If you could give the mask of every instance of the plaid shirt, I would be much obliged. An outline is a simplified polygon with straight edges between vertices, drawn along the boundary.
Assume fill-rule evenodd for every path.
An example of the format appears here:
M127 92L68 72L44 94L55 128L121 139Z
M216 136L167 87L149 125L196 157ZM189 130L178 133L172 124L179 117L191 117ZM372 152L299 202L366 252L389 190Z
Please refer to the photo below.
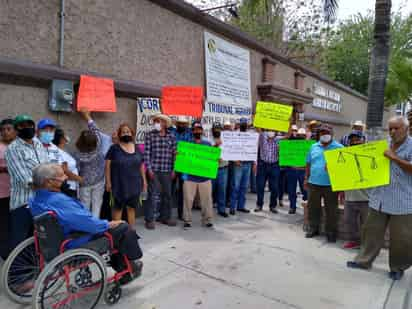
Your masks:
M158 131L151 131L146 135L145 140L145 145L144 160L148 170L154 172L172 172L173 169L176 151L176 139L174 135L168 131L167 131L165 136L161 136Z
M279 152L279 142L280 138L275 137L270 139L268 137L265 133L260 134L259 146L260 160L261 160L266 163L276 163L278 162Z
M11 184L10 209L14 210L27 204L29 199L33 194L31 186L32 180L32 171L37 165L49 162L48 154L45 148L37 138L33 138L33 144L26 143L25 141L17 137L8 147L5 154L8 170L10 176Z
M376 187L369 190L369 207L387 214L394 215L407 215L412 214L412 175L403 170L399 165L392 161L390 163L390 184L385 186ZM396 150L396 155L403 160L407 161L412 164L412 137L407 137L406 141Z

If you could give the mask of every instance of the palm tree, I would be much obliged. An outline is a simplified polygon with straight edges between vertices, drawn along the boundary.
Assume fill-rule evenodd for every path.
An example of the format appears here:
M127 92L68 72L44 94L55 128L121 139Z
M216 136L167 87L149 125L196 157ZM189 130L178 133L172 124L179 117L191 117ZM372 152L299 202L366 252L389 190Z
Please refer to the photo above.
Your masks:
M374 46L372 50L369 74L368 103L367 112L367 125L369 129L369 134L371 139L377 139L381 137L382 133L382 124L384 108L384 103L386 82L388 71L390 45L391 6L392 6L391 0L376 0L375 9Z

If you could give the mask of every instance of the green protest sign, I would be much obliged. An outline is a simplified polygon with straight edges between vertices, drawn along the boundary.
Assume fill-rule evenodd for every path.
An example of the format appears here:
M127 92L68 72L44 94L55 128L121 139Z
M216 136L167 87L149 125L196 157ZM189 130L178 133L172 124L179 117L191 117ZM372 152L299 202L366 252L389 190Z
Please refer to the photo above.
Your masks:
M281 140L279 146L279 166L302 167L306 167L306 157L311 147L315 142L312 140Z
M213 147L200 144L184 142L178 142L177 147L177 154L174 167L175 171L186 174L205 177L213 179L217 177L218 166L218 162L220 158L221 149L217 147Z

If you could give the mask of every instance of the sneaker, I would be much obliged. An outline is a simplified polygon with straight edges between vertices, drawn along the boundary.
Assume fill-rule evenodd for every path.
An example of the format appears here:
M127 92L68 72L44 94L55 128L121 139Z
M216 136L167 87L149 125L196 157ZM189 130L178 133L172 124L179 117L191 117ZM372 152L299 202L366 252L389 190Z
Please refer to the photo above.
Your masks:
M235 215L236 214L235 210L230 209L232 210L230 210L230 215Z
M245 208L241 209L238 209L239 212L247 213L251 213L249 212L251 211Z
M390 271L388 274L390 279L394 280L395 281L399 280L403 277L404 273L404 271Z
M189 223L184 223L184 226L182 227L186 228L184 229L191 228L191 224Z
M155 223L152 221L149 222L148 220L145 224L146 229L150 230L154 230L155 228Z
M262 211L262 207L256 207L254 210L254 212L261 212Z
M228 216L229 215L225 212L218 212L218 215L223 216L221 217L227 218Z
M176 221L170 219L168 220L161 220L160 223L161 223L168 226L173 227L177 225Z
M210 223L205 224L205 227L210 228L214 227L213 226L213 224L209 222Z
M360 247L360 243L355 241L349 241L345 243L344 242L343 248L346 249L359 249Z

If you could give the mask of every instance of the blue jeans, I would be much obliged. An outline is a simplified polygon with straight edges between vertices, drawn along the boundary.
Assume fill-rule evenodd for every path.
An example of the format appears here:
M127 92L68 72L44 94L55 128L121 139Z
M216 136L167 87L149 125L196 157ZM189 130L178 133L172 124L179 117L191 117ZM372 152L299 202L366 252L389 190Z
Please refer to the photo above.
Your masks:
M226 204L226 189L228 177L228 167L223 167L218 169L218 171L217 178L213 180L213 194L215 198L214 202L217 203L217 209L219 213L223 213L225 212Z
M289 168L286 170L287 178L287 190L290 203L290 209L296 209L297 193L296 194L297 189L297 185L299 182L299 186L301 191L303 195L303 200L306 201L307 199L307 193L305 189L304 191L304 182L305 170L301 170L293 168Z
M250 192L252 193L256 193L257 191L257 186L256 182L257 182L256 176L252 169L251 168L250 177Z
M250 172L252 163L248 162L242 162L240 166L233 166L232 182L231 203L231 210L241 209L245 209L246 197L250 176Z
M257 171L257 207L262 208L264 203L264 192L267 181L269 181L270 197L270 205L269 205L271 209L276 207L277 205L278 190L279 184L280 169L278 163L266 163L262 161L259 161Z
M172 211L171 209L172 205L172 180L171 173L155 172L153 180L149 180L149 184L150 200L146 203L144 203L145 209L144 208L145 218L145 222L153 222L156 218L156 213L158 208L160 212L158 220L166 221L171 219Z

